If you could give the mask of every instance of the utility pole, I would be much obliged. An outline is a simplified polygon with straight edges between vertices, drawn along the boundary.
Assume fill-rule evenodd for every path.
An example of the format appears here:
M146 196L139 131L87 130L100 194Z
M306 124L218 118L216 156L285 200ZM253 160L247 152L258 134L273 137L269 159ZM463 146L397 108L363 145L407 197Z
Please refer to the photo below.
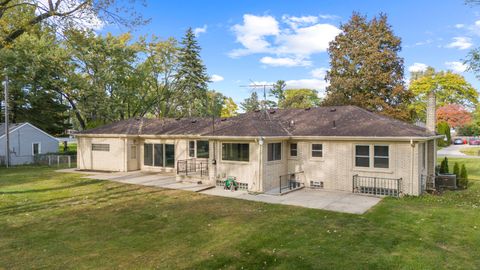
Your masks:
M5 136L6 140L5 159L6 167L8 168L10 164L10 149L9 128L9 120L8 109L9 111L8 104L8 100L9 96L8 91L8 76L5 68L5 77L4 92L5 96L4 100L5 120Z

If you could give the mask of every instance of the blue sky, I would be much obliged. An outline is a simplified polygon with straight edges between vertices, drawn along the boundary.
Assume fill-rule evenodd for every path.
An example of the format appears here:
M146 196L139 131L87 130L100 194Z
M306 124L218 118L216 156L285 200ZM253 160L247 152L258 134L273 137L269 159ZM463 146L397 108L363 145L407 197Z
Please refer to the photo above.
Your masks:
M371 17L382 12L387 14L394 33L402 39L402 50L400 54L405 59L405 73L408 78L409 70L423 69L428 65L440 70L450 69L462 74L478 89L480 84L473 74L463 72L464 68L461 63L471 49L480 46L480 6L467 6L462 0L426 1L303 1L227 1L147 1L147 7L138 6L138 11L151 20L149 24L137 28L134 32L135 36L154 34L163 38L174 37L180 39L188 27L197 28L199 44L202 48L202 57L210 75L216 80L209 87L233 98L238 103L251 94L251 89L240 87L251 82L273 82L280 79L285 80L290 88L302 87L315 88L322 94L327 83L322 78L328 66L328 55L325 49L329 41L338 33L340 24L347 22L354 10ZM103 31L121 32L122 29L107 27Z

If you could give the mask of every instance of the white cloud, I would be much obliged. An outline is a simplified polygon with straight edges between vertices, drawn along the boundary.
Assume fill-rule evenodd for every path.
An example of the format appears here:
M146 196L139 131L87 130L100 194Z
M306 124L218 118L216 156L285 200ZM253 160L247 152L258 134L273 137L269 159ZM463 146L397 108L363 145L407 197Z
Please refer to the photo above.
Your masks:
M411 72L421 72L425 71L428 67L426 64L420 63L414 63L413 65L409 66L408 71Z
M450 48L456 48L462 50L468 49L468 48L472 47L473 43L471 42L471 38L467 37L454 37L453 39L454 41L446 45L448 46L445 47Z
M288 67L307 66L311 66L312 62L308 60L305 60L300 58L296 58L280 57L276 58L268 56L267 56L260 58L260 62L266 65L277 67Z
M451 61L453 62L445 62L445 65L450 69L455 72L460 73L465 72L467 68L467 66L466 65L460 62L456 61Z
M213 82L217 82L225 80L223 79L225 78L221 76L216 74L213 74L210 78L210 80Z
M318 22L318 17L314 16L306 16L298 17L286 15L283 15L282 18L283 21L289 25L290 25L291 28L295 29L299 27L300 26L310 25L314 24Z
M455 24L455 28L460 29L465 27L465 25L463 24Z
M282 17L283 25L281 26L277 19L271 16L257 16L246 13L243 17L243 23L234 25L232 29L236 36L237 41L244 46L229 53L230 57L238 57L250 54L260 53L273 54L281 58L291 58L308 60L311 54L326 52L329 42L333 40L342 30L331 24L319 24L317 16L306 16L298 17L286 15Z
M286 81L286 88L289 89L297 89L302 88L313 89L319 91L319 94L323 95L328 84L325 80L315 79L301 79L297 80L290 80Z
M327 14L320 14L318 17L322 19L336 19L340 18L339 16Z
M310 72L311 76L318 79L325 79L326 73L329 69L327 68L316 68Z
M208 32L207 31L207 25L202 26L204 27L198 27L193 30L193 31L196 37L197 35L197 38L200 34Z
M341 31L336 26L328 24L316 24L311 26L302 28L295 29L295 32L291 34L282 35L278 37L278 42L280 45L277 50L277 53L292 54L308 57L310 54L324 52L328 49L329 42L333 40Z
M266 36L277 36L280 32L278 21L273 16L257 16L249 14L245 14L243 17L243 24L236 24L232 28L236 35L237 41L243 45L245 49L239 49L235 50L230 53L230 57L237 57L254 53L268 52L270 48L270 43L266 40Z

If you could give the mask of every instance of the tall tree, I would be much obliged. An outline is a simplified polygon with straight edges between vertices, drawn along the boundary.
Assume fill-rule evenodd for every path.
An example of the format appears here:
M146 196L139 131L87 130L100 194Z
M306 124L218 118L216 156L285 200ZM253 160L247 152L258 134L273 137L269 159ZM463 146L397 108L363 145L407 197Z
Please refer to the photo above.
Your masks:
M228 117L232 117L237 115L238 106L231 97L225 97L223 105L221 111L221 117L227 118Z
M330 69L327 73L326 78L330 83L326 90L327 95L324 104L329 105L339 105L352 104L401 119L409 119L410 115L407 106L412 96L410 92L405 88L403 79L403 59L397 54L401 49L401 41L399 37L395 36L385 14L381 14L369 21L358 13L353 13L349 21L341 26L342 33L337 36L329 45L328 51L330 58Z
M475 88L471 84L467 82L463 76L449 71L445 72L444 71L436 72L433 68L429 68L424 72L414 74L415 80L411 81L409 88L414 95L414 99L410 106L416 117L421 120L425 120L426 103L427 95L430 91L435 90L437 101L437 106L440 107L449 104L458 104L473 111L478 102L478 94Z
M131 26L142 24L146 22L140 15L136 14L134 9L130 6L120 5L114 0L11 0L0 1L0 49L10 45L14 41L23 34L30 31L40 24L48 24L59 30L64 30L73 27L81 27L85 29L92 28L97 24L108 23L117 23L122 25Z
M6 70L10 80L10 94L9 98L10 110L10 117L12 122L29 122L53 134L61 134L70 126L67 120L69 116L68 109L61 96L52 88L56 80L61 77L62 67L55 65L63 56L56 53L57 42L55 40L55 36L46 31L35 34L26 34L16 40L17 41L7 48L0 50L0 70Z
M285 91L285 95L282 107L285 108L309 108L319 106L320 102L320 98L318 97L318 93L316 90L308 89L290 89Z
M449 126L455 128L463 126L472 123L472 114L469 112L462 106L458 104L448 104L438 108L436 118L437 116L437 122L448 122Z
M278 80L273 86L271 90L270 91L270 95L276 98L276 104L273 105L277 107L280 108L284 107L283 106L283 103L285 99L285 91L286 85L285 81L281 80Z
M205 115L208 104L206 103L208 99L207 95L209 78L206 72L206 68L200 56L200 46L199 46L192 28L189 28L181 42L182 47L180 48L179 59L180 65L176 74L177 86L178 91L182 93L183 97L186 102L184 110L184 114L188 114L189 116L196 115Z
M261 109L261 104L258 98L258 95L255 91L251 93L250 97L245 99L244 101L240 103L241 108L246 112L249 112Z

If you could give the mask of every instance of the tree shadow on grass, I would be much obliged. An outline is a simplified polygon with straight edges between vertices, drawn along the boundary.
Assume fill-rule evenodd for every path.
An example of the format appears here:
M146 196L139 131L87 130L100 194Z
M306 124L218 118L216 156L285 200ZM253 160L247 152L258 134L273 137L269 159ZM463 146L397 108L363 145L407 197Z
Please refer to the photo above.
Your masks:
M15 194L34 193L44 192L55 191L59 190L72 188L85 186L94 184L98 184L99 180L89 180L87 181L79 182L71 185L55 187L51 188L41 189L19 190L15 191L0 191L0 195Z
M0 216L5 215L15 215L25 213L30 213L36 211L58 209L64 207L84 205L94 205L118 199L124 199L156 193L165 191L161 189L143 192L136 192L142 189L142 187L134 186L127 186L121 185L110 189L87 193L83 193L75 196L70 196L30 203L0 208Z

